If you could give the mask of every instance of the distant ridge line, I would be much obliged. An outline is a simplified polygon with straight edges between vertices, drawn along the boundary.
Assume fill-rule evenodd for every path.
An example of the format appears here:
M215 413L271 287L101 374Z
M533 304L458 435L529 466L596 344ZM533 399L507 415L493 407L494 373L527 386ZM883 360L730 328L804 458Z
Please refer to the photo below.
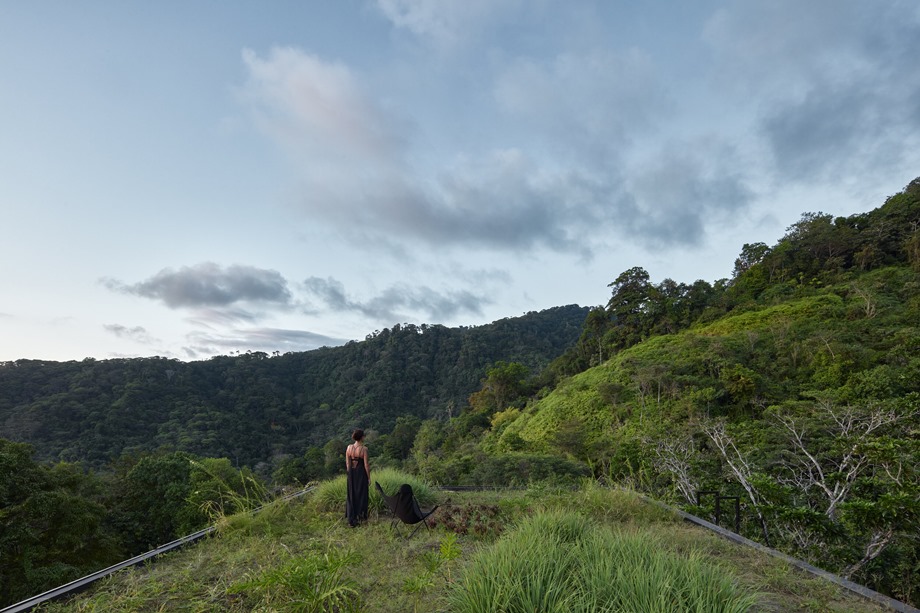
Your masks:
M77 593L87 588L93 583L125 568L136 565L160 555L182 547L187 544L195 541L215 531L217 527L213 525L167 543L147 552L123 561L70 582L4 608L0 609L0 613L17 613L28 611L34 607L49 601ZM312 491L316 487L312 486L278 498L271 502L288 500L300 497ZM262 510L265 505L253 509L252 513L256 513Z

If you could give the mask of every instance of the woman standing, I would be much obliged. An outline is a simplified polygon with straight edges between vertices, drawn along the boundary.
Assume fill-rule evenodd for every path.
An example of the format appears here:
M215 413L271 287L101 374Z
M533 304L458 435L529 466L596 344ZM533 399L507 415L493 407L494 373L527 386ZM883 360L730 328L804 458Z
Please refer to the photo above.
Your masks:
M346 448L347 487L346 516L351 527L357 526L359 521L367 520L368 508L368 498L370 475L367 449L363 442L365 432L361 429L356 429L352 435L354 442Z

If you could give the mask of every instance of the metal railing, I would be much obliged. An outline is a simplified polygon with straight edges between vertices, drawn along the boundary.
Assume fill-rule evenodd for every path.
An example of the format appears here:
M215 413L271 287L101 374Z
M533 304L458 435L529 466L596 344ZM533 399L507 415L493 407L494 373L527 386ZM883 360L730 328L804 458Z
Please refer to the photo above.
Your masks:
M715 501L714 509L715 525L721 525L722 508L721 503L724 500L732 500L734 503L734 533L740 533L740 497L736 495L722 495L719 491L713 490L696 491L696 505L701 508L702 504L701 501L703 496L712 495Z
M698 507L702 495L716 495L716 522L721 518L721 500L734 499L735 517L735 533L729 530L642 494L637 494L640 498L654 505L674 513L691 523L716 533L729 540L779 559L803 571L826 580L881 606L900 613L920 613L917 608L877 592L778 551L748 539L737 533L740 520L740 499L736 496L723 496L718 492L710 490L697 492L697 503ZM110 567L0 610L0 613L16 613L28 610L42 603L79 592L94 582L120 570L181 547L213 532L216 528L212 526L161 546L155 549ZM496 486L441 486L435 489L450 491L501 490L520 489ZM302 496L313 490L315 486L275 499L286 500ZM258 507L253 513L260 511L264 507Z
M32 597L1 609L0 613L18 613L29 610L38 605L55 599L75 594L87 588L93 583L123 569L133 566L182 547L214 532L217 528L213 525L165 544L147 552L118 563ZM312 486L277 498L273 502L289 500L303 496L313 490L316 486ZM259 513L266 505L262 505L252 510L252 514Z

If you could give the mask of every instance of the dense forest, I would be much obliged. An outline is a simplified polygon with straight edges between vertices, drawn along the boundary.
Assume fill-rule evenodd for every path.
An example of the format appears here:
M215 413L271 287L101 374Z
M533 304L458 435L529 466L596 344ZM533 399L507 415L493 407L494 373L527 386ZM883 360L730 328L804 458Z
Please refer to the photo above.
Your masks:
M592 308L566 307L469 330L399 326L342 348L282 356L240 355L187 364L160 359L70 363L12 362L0 367L0 436L18 442L0 441L0 497L5 531L0 538L0 601L7 602L70 577L91 565L202 524L210 507L271 486L325 478L339 471L346 427L357 422L372 430L368 440L375 466L400 466L434 483L493 484L592 477L608 483L624 484L712 518L711 501L698 501L697 492L713 490L742 499L742 534L914 605L920 602L920 270L920 178L871 212L844 217L808 212L774 245L744 244L730 279L686 284L667 279L654 284L643 267L631 268L612 280L609 303Z
M343 438L355 424L389 433L400 416L448 418L459 411L492 364L499 361L519 363L537 373L577 339L588 309L572 305L545 310L476 327L450 328L438 325L396 325L340 347L285 354L248 353L193 362L162 358L146 358L57 362L26 360L0 363L0 437L34 445L37 459L74 462L101 469L123 456L163 449L184 451L203 456L231 458L235 465L263 469L287 455L301 455L307 447Z

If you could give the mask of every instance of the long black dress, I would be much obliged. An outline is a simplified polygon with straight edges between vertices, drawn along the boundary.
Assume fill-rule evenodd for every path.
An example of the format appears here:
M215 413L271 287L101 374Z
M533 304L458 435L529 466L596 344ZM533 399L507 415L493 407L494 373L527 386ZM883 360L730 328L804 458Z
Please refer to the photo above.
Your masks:
M368 498L369 482L363 458L357 457L348 458L347 481L346 517L351 526L356 526L359 522L367 519L368 509Z

